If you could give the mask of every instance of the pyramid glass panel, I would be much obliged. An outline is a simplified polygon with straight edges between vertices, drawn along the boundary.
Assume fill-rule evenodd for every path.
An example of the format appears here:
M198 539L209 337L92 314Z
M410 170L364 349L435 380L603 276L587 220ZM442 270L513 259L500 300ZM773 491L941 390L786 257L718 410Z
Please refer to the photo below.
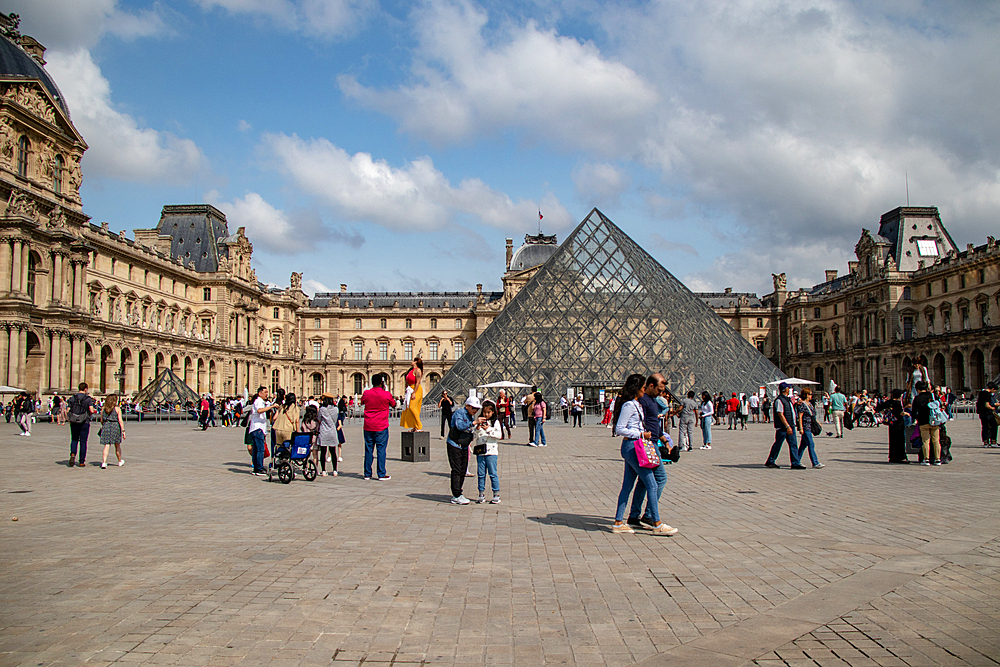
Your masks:
M596 208L579 225L425 398L426 403L436 404L443 388L461 396L480 384L506 380L536 384L547 397L561 395L570 387L604 383L613 387L631 373L663 372L671 392L678 396L690 390L749 391L784 376L779 369Z

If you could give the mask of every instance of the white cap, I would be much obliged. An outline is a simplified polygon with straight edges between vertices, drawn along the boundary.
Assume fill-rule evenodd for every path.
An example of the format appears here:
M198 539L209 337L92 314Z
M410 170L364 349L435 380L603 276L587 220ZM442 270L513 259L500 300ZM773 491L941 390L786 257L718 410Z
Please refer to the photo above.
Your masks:
M470 406L476 409L480 409L482 406L481 402L476 396L471 396L466 399L465 406Z

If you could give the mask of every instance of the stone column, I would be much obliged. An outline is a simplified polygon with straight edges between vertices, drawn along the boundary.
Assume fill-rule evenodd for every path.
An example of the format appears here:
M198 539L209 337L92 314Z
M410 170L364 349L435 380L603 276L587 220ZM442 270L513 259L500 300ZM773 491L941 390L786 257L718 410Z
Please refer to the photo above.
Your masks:
M21 251L22 255L21 260L21 277L20 279L21 291L27 293L28 285L28 274L30 251L30 247L28 243L23 243Z
M7 239L0 239L0 293L6 292L10 291L11 287L12 258L11 242Z
M61 333L57 331L53 331L51 339L50 366L49 388L64 389L61 379Z
M63 300L63 287L64 283L63 264L63 256L57 253L54 257L53 268L52 300L60 304Z
M18 387L20 383L20 377L19 372L21 363L19 363L20 355L20 328L15 325L10 328L9 335L8 360L8 385Z
M0 383L7 385L12 385L8 378L9 366L8 360L10 331L7 324L0 326L0 361L4 362L0 370Z
M10 278L11 283L10 292L18 292L22 291L21 278L22 249L23 245L20 240L14 240L13 245Z
M82 264L78 261L72 261L73 279L73 288L72 307L81 307L83 294L82 285Z

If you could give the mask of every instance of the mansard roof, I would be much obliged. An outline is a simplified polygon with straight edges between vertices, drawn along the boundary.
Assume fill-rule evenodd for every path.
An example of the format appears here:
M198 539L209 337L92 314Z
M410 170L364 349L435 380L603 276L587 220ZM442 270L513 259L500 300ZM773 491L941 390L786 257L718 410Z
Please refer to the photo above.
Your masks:
M226 217L221 211L208 204L196 205L167 205L163 207L160 220L156 228L161 235L171 236L170 256L199 272L214 272L218 270L219 258L228 256L228 247L225 242L229 235Z

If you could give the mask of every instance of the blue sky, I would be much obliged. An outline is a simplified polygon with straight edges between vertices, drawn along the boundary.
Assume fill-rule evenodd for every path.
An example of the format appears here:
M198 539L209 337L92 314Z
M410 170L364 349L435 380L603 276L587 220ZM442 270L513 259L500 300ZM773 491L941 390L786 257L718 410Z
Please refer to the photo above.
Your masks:
M259 279L285 286L291 271L302 271L307 289L395 290L500 289L505 239L536 231L541 210L543 231L562 237L596 205L692 289L770 291L771 272L786 272L790 289L821 282L826 268L845 270L862 227L875 228L880 214L904 204L907 177L912 205L937 205L957 244L980 243L996 232L1000 200L1000 7L995 3L761 1L677 2L509 2L338 0L0 0L0 8L21 14L21 29L47 46L46 60L90 149L84 159L83 209L115 230L153 227L163 204L209 202L226 212L231 228L247 226Z

